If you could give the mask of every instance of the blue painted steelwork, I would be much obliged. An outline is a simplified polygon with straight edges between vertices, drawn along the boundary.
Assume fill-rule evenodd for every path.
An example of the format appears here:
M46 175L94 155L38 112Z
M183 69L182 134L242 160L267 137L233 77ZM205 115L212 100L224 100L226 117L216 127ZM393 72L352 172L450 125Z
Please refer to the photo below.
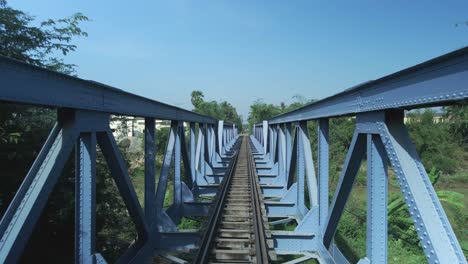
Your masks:
M75 192L76 196L77 210L75 214L76 220L75 236L76 254L75 261L78 263L94 263L95 245L95 239L96 233L95 229L96 193L95 179L96 175L96 135L95 131L90 133L82 133L79 138L76 147L76 188Z
M118 263L141 263L161 252L195 247L201 236L199 232L177 230L177 225L184 216L208 216L211 203L197 201L198 196L214 196L230 164L233 151L237 146L238 131L235 125L131 94L115 88L46 70L9 59L0 56L0 74L3 78L0 101L32 104L58 108L57 122L0 223L0 263L17 263L44 206L75 146L76 156L76 243L75 258L78 263L106 263L95 247L95 162L96 144L100 148L138 233L137 239L119 259ZM367 153L368 190L367 241L366 256L361 263L381 263L387 261L387 160L393 168L428 261L432 263L466 263L463 253L412 143L403 121L403 110L431 106L439 106L456 103L468 99L468 47L459 50L402 71L359 86L294 111L254 125L251 144L268 217L279 217L273 224L295 221L298 226L292 231L272 231L271 235L278 253L298 254L309 252L306 256L315 256L325 263L347 263L346 259L332 241L362 160ZM109 125L110 114L132 115L145 118L145 210L139 203L124 162ZM356 128L332 202L328 203L329 145L329 118L356 115ZM171 120L171 126L157 188L155 188L155 119ZM318 179L316 174L307 127L307 120L318 120ZM174 196L173 203L167 210L163 205L169 182L173 182ZM188 150L184 122L189 122L190 145ZM174 166L174 176L169 172Z
M468 98L468 89L464 80L468 79L468 46L450 53L381 78L373 81L366 82L360 85L347 89L340 93L285 114L273 118L268 122L272 124L339 116L390 109L412 109L431 106L446 105Z
M3 217L0 223L0 263L15 263L18 259L37 220L46 202L44 197L48 197L60 174L72 150L79 133L74 122L62 115L59 121L50 134L43 148L31 168L21 186Z
M212 175L216 174L216 182L220 183L229 164L232 150L237 147L238 130L233 124L215 119L135 95L98 83L84 80L40 68L0 56L0 74L4 79L0 94L0 101L34 104L58 109L58 120L20 188L0 222L0 263L14 263L18 261L36 223L74 147L76 168L76 198L75 263L106 263L105 259L96 250L95 242L96 238L96 177L95 173L96 145L100 148L137 231L137 239L119 259L117 263L143 263L163 251L194 247L201 237L199 232L182 232L175 227L184 216L208 216L211 202L197 202L197 196L203 194L216 195L217 185L208 186ZM111 114L131 115L145 118L145 176L144 211L141 207L130 179L125 163L109 126ZM171 120L171 128L157 190L155 190L156 176L155 164L156 142L155 119ZM174 166L174 202L167 210L162 207L169 180L171 166ZM188 122L190 131L190 146L187 150L184 122Z
M182 122L173 121L160 179L159 180L156 200L158 201L157 207L157 220L158 230L155 243L155 249L159 251L182 249L191 249L195 248L201 236L200 232L186 231L181 232L177 229L177 225L183 216L208 216L211 203L207 202L197 202L195 198L198 195L216 194L219 184L215 183L203 182L208 174L202 175L198 172L203 171L213 173L218 173L216 179L221 181L227 168L224 166L216 168L212 163L208 162L209 159L226 164L226 160L221 160L219 153L215 150L222 150L224 158L229 158L224 154L228 154L232 149L226 148L227 144L233 148L238 147L232 142L237 142L237 132L228 133L221 130L214 136L214 127L204 126L200 128L196 150L193 146L195 157L195 169L190 169L185 147L185 134ZM168 173L171 163L173 154L175 163L174 192L174 203L165 211L162 202L166 193L168 177ZM192 178L191 171L195 171L195 180L188 186L181 180L180 169L180 154L185 167L185 172L188 173L187 178ZM212 154L208 155L207 160L199 159L204 156L204 149L203 145L212 150ZM234 130L233 126L228 126L225 131L230 131ZM218 148L213 148L216 141L219 145ZM219 127L224 127L223 122L219 122ZM203 130L206 131L209 137L204 136ZM194 132L192 134L194 141L195 139ZM219 136L218 140L214 139Z
M367 134L367 187L367 213L367 249L366 247L367 257L371 263L385 263L387 259L387 246L388 234L387 217L388 195L387 157L380 138L376 135L371 134Z
M0 56L0 75L2 79L2 86L0 96L0 101L29 104L53 107L68 108L133 116L146 117L151 117L164 120L175 120L205 123L216 124L217 120L213 118L202 115L143 97L103 84L93 81L86 80L34 66L2 56Z
M322 263L349 263L332 241L361 163L367 153L367 241L366 256L358 263L387 263L387 220L388 185L387 162L391 165L412 218L424 252L429 263L467 263L459 244L404 125L404 110L432 106L441 106L467 102L468 96L468 48L464 48L393 74L352 88L320 101L254 125L251 139L258 173L262 187L268 217L281 218L270 223L278 224L296 221L297 225L294 231L272 231L272 237L278 254L305 254L307 259L311 251ZM329 119L335 117L356 115L356 127L331 204L328 200L329 150ZM316 180L306 121L318 122L318 178ZM304 201L304 188L306 184L310 201Z
M145 179L145 188L144 199L145 217L147 222L150 223L149 229L153 232L156 231L154 224L151 220L155 218L156 211L155 210L155 188L156 182L155 178L156 172L156 156L155 127L155 118L145 118Z
M319 184L319 224L322 231L326 225L328 214L329 196L328 198L329 190L329 127L329 123L328 119L320 119L318 122L318 162Z
M275 242L276 248L279 252L284 252L294 248L294 252L303 252L308 248L317 248L317 235L315 232L318 228L319 217L318 212L319 208L317 180L312 160L312 156L306 123L301 122L294 125L294 143L289 146L291 155L288 158L287 151L286 137L282 126L275 125L271 132L272 138L277 140L277 149L273 143L272 151L276 152L278 158L274 159L275 164L273 166L279 169L279 173L273 176L280 188L272 189L270 185L261 186L265 197L280 197L279 201L265 200L265 204L268 217L283 217L283 219L272 222L274 224L296 221L298 224L294 231L271 231L272 237ZM315 190L310 193L308 202L305 201L305 190ZM297 173L297 182L294 182L294 177ZM251 141L256 142L255 137L252 137ZM291 126L287 126L287 131L290 131ZM283 159L285 167L281 165ZM265 169L263 166L259 171Z

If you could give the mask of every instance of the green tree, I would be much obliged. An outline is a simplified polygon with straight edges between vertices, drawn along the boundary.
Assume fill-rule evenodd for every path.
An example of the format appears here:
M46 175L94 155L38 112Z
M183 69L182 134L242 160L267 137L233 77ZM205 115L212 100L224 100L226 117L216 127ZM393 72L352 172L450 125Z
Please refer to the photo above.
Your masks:
M463 162L466 155L460 145L460 142L456 138L451 131L451 124L447 122L435 122L435 113L432 109L427 109L422 112L415 112L411 114L408 122L407 127L411 137L426 168L436 167L444 173L451 174L455 172L463 166Z
M80 22L87 21L87 17L79 13L67 18L55 20L50 19L39 23L30 15L7 5L6 1L0 0L0 55L6 56L38 66L68 74L75 73L76 65L65 63L63 59L70 52L75 51L77 47L71 42L77 37L87 36L86 32L80 30ZM2 183L0 187L0 217L4 213L27 172L42 146L56 119L56 112L52 109L10 104L0 104L0 169L2 173ZM53 263L69 263L73 261L74 239L74 169L72 159L70 159L63 174L50 196L22 257L21 262L29 263L36 262L40 258L42 262ZM134 239L134 232L125 207L101 155L98 155L97 166L97 216L98 250L104 253L108 261L114 261L119 254L127 248L130 241Z
M191 94L191 102L195 109L197 109L201 108L203 103L204 103L204 96L202 92L197 90L193 90Z
M217 119L222 120L229 122L234 123L241 132L243 127L242 124L242 117L237 112L236 108L226 101L219 102L213 101L205 101L203 92L197 90L193 90L191 94L191 102L194 107L193 111L197 113L209 116Z
M58 57L55 52L60 51L64 56L77 47L70 43L73 37L88 35L79 28L79 22L89 20L86 16L78 13L68 18L56 20L50 19L40 23L40 27L32 26L34 18L30 15L8 6L6 1L0 1L0 55L7 56L39 66L67 73L74 72L76 65L64 63L62 58ZM56 118L55 110L20 105L1 104L0 115L0 149L4 168L14 174L25 175L31 162L39 151ZM9 185L2 184L0 194L0 215L4 212L16 189ZM21 182L23 177L14 177L13 183ZM10 165L18 161L17 167Z
M251 106L250 104L250 109L249 113L248 120L249 129L251 129L254 123L258 123L264 120L270 119L277 115L291 111L304 106L311 103L315 101L314 99L309 100L304 97L300 95L296 95L292 97L294 102L289 105L283 102L278 105L265 103L262 99L257 99Z
M76 65L65 63L62 58L57 56L57 52L66 55L70 52L75 51L77 47L71 43L74 37L87 36L87 33L81 30L79 23L83 21L88 21L87 17L80 13L76 13L70 17L56 20L49 19L45 21L40 22L38 26L33 26L34 17L22 11L14 9L8 6L5 0L0 3L0 55L6 56L35 65L69 74L75 72Z
M264 120L267 120L285 111L286 107L284 103L281 104L283 105L278 106L271 104L264 103L262 99L258 99L250 106L250 110L248 120L249 128L252 128L253 124L258 123Z
M445 118L449 120L450 125L450 129L453 135L457 137L462 143L464 148L468 150L468 105L465 100L462 104L458 105L449 106L445 108Z

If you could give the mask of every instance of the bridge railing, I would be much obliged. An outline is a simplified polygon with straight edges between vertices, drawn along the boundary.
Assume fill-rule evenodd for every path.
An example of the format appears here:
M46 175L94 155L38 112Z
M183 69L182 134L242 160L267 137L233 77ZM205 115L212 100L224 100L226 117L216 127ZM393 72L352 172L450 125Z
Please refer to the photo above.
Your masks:
M327 98L254 125L251 138L257 151L257 167L264 195L278 198L274 201L266 202L268 216L283 218L271 224L296 220L299 224L293 232L273 232L276 250L280 252L297 254L309 251L316 252L324 260L347 263L346 259L332 241L362 161L367 156L367 222L366 257L359 263L387 263L388 220L387 215L388 184L387 163L392 167L399 185L425 254L429 263L466 263L463 252L418 155L404 123L404 111L418 108L443 106L464 103L468 97L468 47L450 53L373 81L367 82ZM332 201L329 204L329 119L344 116L355 117L356 124L354 133ZM318 136L317 165L313 162L307 124L311 119L318 122ZM309 201L305 201L305 190L308 190ZM317 176L314 168L318 165Z
M231 152L239 135L235 125L139 96L100 83L85 80L33 66L4 57L0 57L0 74L2 81L0 92L0 102L25 104L57 109L57 121L49 136L0 222L0 263L17 263L56 183L75 148L76 191L75 204L76 210L75 233L75 262L80 263L106 262L96 249L96 145L100 148L138 233L137 239L119 260L120 263L141 263L154 255L157 250L194 247L199 238L199 233L178 232L176 225L183 216L207 216L210 203L196 202L197 195L214 195L228 165ZM145 168L144 212L138 200L122 156L110 127L110 115L121 115L145 118L144 140ZM171 121L170 132L156 190L156 149L155 119ZM171 166L174 166L174 200L171 208L163 209L163 203L168 187ZM190 140L188 149L184 127L188 123ZM185 183L182 178L189 179ZM186 174L183 178L182 171Z

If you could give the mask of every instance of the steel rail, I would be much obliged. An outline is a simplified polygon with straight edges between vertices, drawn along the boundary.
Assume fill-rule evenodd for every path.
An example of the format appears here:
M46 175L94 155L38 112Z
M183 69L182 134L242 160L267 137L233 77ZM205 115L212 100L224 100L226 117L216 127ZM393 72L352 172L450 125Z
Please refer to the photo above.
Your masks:
M257 176L251 151L249 139L247 141L248 146L246 150L248 153L248 157L249 177L251 182L253 211L254 213L253 217L254 221L254 227L256 250L256 257L257 263L269 263L268 248L266 241L266 236L264 226L262 207L261 205L260 196L258 177Z
M227 191L236 167L238 159L239 150L236 150L233 156L232 161L229 166L225 174L222 182L216 199L217 201L212 213L205 232L201 240L200 246L196 256L193 263L207 263L210 255L211 244L215 235L223 208L226 200ZM240 142L242 144L242 137Z
M243 138L240 145L244 144L236 154L236 159L231 165L236 166L230 169L229 175L223 180L218 199L206 231L202 239L198 253L193 263L207 263L210 261L226 263L228 262L245 263L249 262L256 263L269 263L269 250L266 239L265 224L263 220L264 210L262 206L260 187L257 176L255 172L255 167L248 139ZM220 244L219 239L223 239L223 232L229 232L221 226L228 223L233 224L232 220L226 220L227 215L223 215L223 211L230 206L229 196L232 191L243 192L235 187L246 188L245 185L238 185L247 178L250 187L245 193L245 200L249 194L248 200L249 214L249 231L245 230L246 234L250 234L250 238L244 242L250 246L241 250L249 249L249 251L243 252L235 252L239 248ZM246 162L245 167L238 162ZM228 254L241 254L234 257ZM239 206L235 201L233 207ZM241 230L231 229L240 233ZM244 168L246 168L245 174L243 174ZM245 223L241 220L239 223ZM241 217L240 215L233 217ZM242 178L235 178L240 176ZM232 237L234 239L241 239Z

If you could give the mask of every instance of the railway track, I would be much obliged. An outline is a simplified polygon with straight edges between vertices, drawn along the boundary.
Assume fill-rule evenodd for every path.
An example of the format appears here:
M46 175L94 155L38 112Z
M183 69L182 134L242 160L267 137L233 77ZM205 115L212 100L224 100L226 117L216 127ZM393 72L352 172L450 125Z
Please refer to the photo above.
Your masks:
M194 263L268 263L276 257L270 248L272 247L260 189L250 148L249 137L243 137L240 149L233 155L233 162L227 176L223 181L212 216L209 222Z

